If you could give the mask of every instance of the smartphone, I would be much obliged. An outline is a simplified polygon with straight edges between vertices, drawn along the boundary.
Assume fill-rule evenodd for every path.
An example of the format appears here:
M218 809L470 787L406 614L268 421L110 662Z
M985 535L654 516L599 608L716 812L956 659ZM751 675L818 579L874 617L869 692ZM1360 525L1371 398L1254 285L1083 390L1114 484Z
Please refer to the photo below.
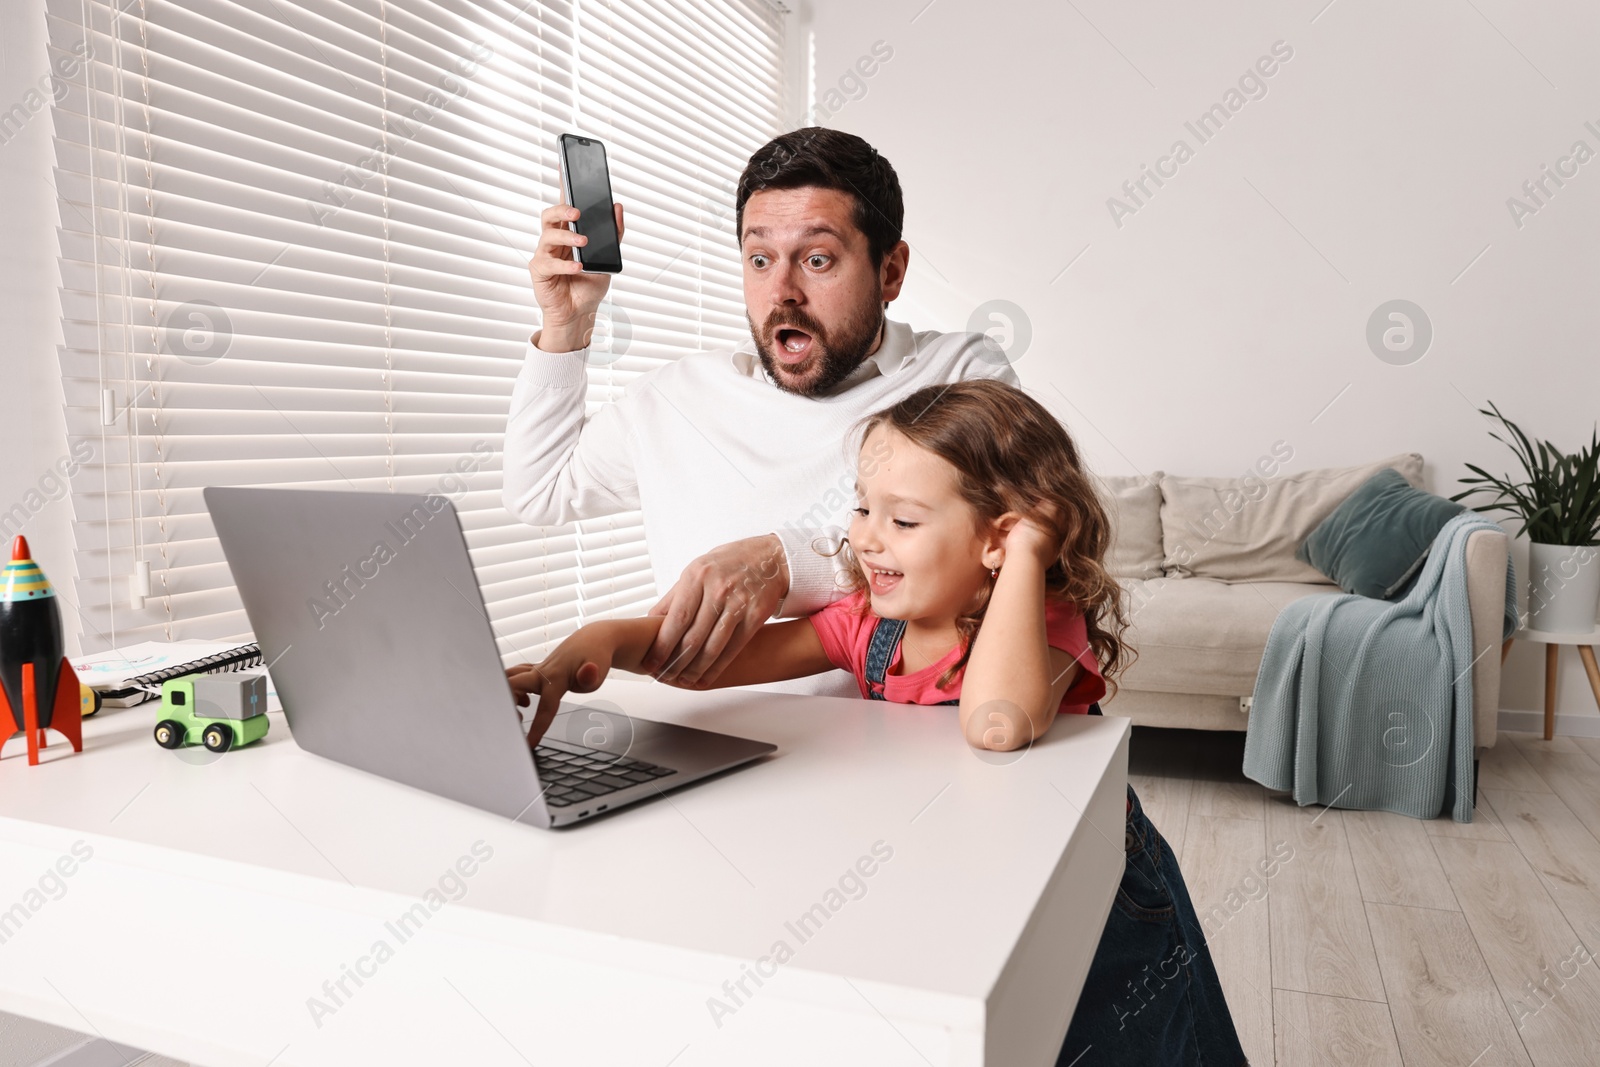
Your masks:
M596 139L568 133L559 137L559 156L562 187L566 204L579 208L580 218L568 226L589 240L585 246L573 248L573 254L585 272L619 273L622 269L620 246L604 145Z

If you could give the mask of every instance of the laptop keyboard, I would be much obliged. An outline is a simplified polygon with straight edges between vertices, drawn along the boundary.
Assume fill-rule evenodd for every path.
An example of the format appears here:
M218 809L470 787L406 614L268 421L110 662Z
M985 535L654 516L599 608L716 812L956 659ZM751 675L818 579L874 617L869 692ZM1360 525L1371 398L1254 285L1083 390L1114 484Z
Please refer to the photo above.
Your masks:
M568 751L541 744L535 747L534 754L539 778L545 787L544 798L548 806L559 808L568 806L674 774L675 770L639 760L600 752L590 755Z

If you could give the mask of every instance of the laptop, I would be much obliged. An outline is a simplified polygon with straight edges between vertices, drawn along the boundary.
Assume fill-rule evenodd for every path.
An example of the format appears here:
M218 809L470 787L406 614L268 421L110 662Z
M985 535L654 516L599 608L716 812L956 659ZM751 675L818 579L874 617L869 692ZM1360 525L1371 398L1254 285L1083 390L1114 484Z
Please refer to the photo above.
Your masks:
M295 741L308 752L541 828L567 826L735 768L777 750L770 743L635 717L606 702L567 700L544 736L531 751L526 739L532 712L515 704L455 508L441 495L222 487L208 487L203 496Z

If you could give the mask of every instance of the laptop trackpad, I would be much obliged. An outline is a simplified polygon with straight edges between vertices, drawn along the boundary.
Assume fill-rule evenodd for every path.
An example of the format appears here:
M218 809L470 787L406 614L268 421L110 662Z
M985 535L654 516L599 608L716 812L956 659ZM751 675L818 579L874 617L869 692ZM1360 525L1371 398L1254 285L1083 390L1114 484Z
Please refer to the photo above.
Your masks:
M741 762L773 750L775 746L729 735L629 716L612 706L563 704L564 710L558 713L543 739L560 747L568 745L652 763L688 774L705 773Z

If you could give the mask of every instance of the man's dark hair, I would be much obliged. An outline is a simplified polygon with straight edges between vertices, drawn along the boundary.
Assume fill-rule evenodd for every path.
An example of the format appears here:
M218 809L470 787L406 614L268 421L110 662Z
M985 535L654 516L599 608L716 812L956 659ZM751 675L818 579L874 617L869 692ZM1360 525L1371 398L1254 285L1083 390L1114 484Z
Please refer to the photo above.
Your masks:
M807 127L777 136L753 154L739 180L736 198L736 233L742 242L744 209L751 195L759 190L816 187L838 190L854 197L854 222L867 238L872 261L879 266L902 237L904 213L902 193L894 167L863 139L850 133L819 127Z

